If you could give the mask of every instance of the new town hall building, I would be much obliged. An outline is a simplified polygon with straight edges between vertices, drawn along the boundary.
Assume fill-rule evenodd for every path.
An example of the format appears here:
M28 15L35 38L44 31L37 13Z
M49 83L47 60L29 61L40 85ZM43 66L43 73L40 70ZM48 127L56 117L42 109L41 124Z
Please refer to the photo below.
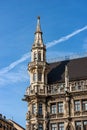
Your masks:
M26 116L27 123L26 124L26 130L87 130L87 57L80 58L76 59L61 61L60 62L48 63L46 61L46 47L43 42L42 33L40 25L40 16L39 18L38 16L36 29L34 42L32 46L31 53L31 61L28 65L28 69L30 76L30 85L26 90L24 97L23 101L24 99L28 104L28 110Z

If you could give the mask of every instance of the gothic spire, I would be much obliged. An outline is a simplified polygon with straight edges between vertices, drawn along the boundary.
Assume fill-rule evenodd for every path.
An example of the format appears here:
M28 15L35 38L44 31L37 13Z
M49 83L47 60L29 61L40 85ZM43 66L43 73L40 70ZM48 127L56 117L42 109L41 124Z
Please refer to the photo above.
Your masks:
M37 46L43 46L44 45L43 42L42 33L40 23L40 16L37 17L37 22L35 34L34 45Z
M34 33L42 33L40 23L40 16L37 17L37 21L36 32Z

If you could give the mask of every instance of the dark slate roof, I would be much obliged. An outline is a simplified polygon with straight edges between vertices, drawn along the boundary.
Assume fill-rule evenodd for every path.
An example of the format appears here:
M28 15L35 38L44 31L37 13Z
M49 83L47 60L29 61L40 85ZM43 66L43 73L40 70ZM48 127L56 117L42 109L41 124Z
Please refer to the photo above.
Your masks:
M87 79L87 57L82 58L63 61L52 63L49 64L50 72L49 70L48 77L48 84L54 84L60 82L64 82L65 78L64 75L65 77L65 68L66 64L68 66L69 78L70 81L79 80L83 79Z

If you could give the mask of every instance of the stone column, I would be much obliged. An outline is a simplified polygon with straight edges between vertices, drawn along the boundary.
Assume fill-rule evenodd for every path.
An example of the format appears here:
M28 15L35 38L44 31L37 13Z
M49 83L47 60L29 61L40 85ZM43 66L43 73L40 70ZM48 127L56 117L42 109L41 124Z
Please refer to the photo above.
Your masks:
M66 96L66 116L69 117L70 115L70 105L69 100L70 102L69 96Z

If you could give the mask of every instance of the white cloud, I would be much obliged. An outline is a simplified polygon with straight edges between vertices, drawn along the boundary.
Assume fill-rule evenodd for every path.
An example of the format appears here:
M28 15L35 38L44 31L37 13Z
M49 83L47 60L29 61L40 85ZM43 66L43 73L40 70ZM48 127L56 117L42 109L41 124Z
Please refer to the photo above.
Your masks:
M14 83L27 81L28 80L29 82L29 76L28 75L26 66L22 65L20 65L17 69L16 71L12 72L8 72L4 74L5 73L0 74L0 86L2 86Z
M27 53L23 55L20 59L15 61L8 66L0 70L0 74L3 74L9 71L19 64L23 62L29 58L30 57L30 53Z

